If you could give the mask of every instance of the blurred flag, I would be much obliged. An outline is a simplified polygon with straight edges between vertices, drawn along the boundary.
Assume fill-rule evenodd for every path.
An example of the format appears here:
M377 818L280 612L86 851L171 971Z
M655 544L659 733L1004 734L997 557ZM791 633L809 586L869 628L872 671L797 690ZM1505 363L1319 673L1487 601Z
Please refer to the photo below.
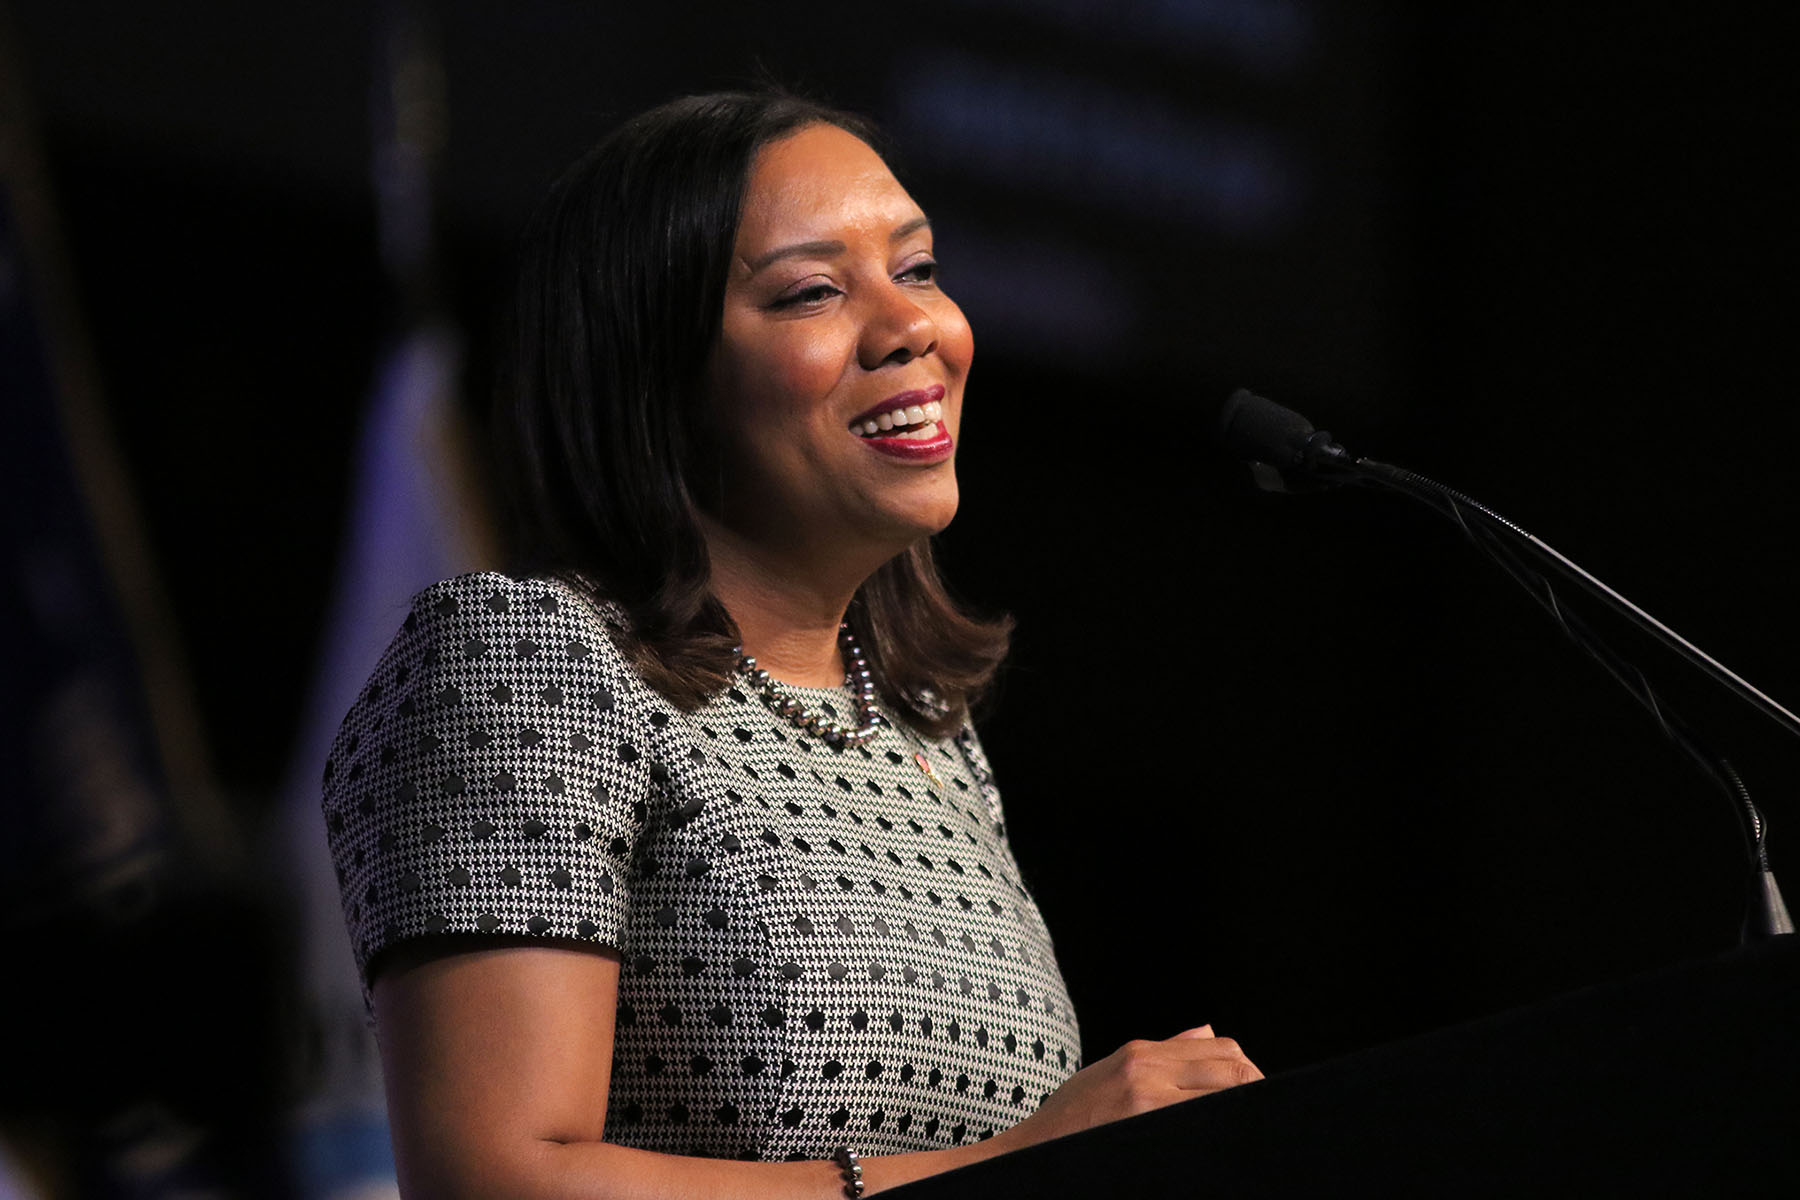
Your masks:
M270 928L245 877L241 838L213 782L199 715L123 458L116 450L63 252L11 29L0 9L0 572L0 933L25 982L0 990L0 1018L12 1034L0 1049L0 1134L18 1156L5 1167L6 1188L116 1200L288 1195L269 1127L275 1091L265 1035L273 1018Z
M0 397L4 397L5 438L0 439L0 550L6 569L0 588L0 741L0 829L0 927L10 932L62 918L72 909L94 907L124 914L141 907L174 837L163 774L132 643L95 532L66 433L57 380L15 217L15 191L0 174Z
M332 598L316 655L317 673L296 739L271 853L289 876L299 917L307 1044L302 1049L308 1086L291 1131L296 1188L304 1200L371 1200L397 1196L378 1057L353 961L320 809L322 767L338 725L405 616L413 593L445 577L494 565L487 505L475 487L465 426L458 406L459 340L439 316L432 253L431 174L443 134L442 74L420 13L405 3L383 5L378 26L377 76L372 90L373 178L379 206L381 250L406 327L383 354L358 438L351 496Z
M393 1176L379 1066L354 965L320 810L321 771L339 723L406 614L411 595L434 581L490 564L485 525L462 468L456 404L457 350L454 338L443 327L424 327L395 343L383 362L360 437L347 526L312 689L284 791L276 856L291 876L301 917L302 973L309 1013L309 1098L298 1116L296 1164L302 1196L319 1200L392 1194L367 1189Z

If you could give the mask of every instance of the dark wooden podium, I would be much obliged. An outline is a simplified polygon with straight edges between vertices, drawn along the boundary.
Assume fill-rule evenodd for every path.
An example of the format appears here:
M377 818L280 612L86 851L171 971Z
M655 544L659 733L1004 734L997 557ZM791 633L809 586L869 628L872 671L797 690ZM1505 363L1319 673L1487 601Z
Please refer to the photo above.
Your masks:
M1630 980L1595 987L1468 1024L1347 1056L1089 1131L897 1189L895 1200L994 1200L1019 1197L1119 1196L1298 1197L1353 1195L1461 1197L1587 1196L1800 1197L1800 939L1791 936Z

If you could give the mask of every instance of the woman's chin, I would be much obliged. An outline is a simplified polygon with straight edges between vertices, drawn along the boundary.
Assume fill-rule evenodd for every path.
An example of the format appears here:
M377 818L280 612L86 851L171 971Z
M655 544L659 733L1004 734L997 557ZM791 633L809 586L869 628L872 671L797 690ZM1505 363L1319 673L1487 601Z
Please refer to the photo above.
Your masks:
M897 534L907 545L941 532L950 525L958 509L959 497L953 479L948 488L940 488L891 513Z

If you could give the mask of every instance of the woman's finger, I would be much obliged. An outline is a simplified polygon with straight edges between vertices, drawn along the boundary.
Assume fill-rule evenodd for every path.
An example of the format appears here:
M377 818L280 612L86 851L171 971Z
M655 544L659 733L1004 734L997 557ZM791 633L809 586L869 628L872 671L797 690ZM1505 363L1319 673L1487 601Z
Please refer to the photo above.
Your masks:
M1233 1038L1210 1035L1198 1036L1178 1036L1163 1043L1149 1043L1149 1053L1156 1057L1168 1058L1172 1061L1187 1061L1231 1057L1245 1057L1240 1046Z
M1210 1038L1214 1036L1213 1029L1209 1023L1204 1025L1178 1033L1170 1040L1192 1038Z
M1201 1092L1217 1091L1262 1079L1263 1075L1254 1064L1241 1055L1236 1055L1180 1061L1168 1064L1168 1084L1182 1091Z
M1144 1060L1141 1067L1161 1075L1167 1085L1183 1090L1215 1090L1263 1078L1262 1074L1248 1058L1234 1039L1212 1035L1209 1026L1203 1026L1207 1033L1192 1030L1161 1043L1143 1043L1139 1059Z

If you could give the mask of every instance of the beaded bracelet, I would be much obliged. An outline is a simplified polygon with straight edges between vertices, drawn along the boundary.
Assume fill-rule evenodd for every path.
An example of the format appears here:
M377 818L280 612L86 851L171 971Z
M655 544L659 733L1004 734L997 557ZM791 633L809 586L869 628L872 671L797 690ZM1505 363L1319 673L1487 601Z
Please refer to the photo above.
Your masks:
M842 1170L845 1181L844 1195L852 1200L856 1200L864 1195L864 1184L861 1165L858 1154L847 1146L841 1146L835 1151L834 1160Z

